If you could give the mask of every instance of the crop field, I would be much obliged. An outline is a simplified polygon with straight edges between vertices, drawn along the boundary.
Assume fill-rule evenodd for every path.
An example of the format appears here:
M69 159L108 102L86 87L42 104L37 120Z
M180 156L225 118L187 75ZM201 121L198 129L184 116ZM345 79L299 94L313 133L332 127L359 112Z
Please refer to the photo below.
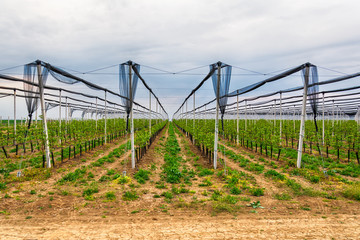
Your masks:
M209 72L179 106L170 118L159 99L140 74L140 65L131 61L109 67L118 67L119 91L100 86L79 77L79 72L73 74L43 61L38 60L23 66L23 78L0 75L0 79L14 87L0 86L0 97L13 105L5 109L11 116L0 117L0 239L307 239L356 239L360 234L360 158L360 129L359 86L351 85L340 89L332 84L358 77L359 73L318 82L317 66L308 63L274 74L269 78L229 92L232 66L221 62L209 65ZM302 75L303 85L280 90L268 87L268 92L255 90L265 84ZM216 98L209 101L198 90L210 77ZM135 96L138 83L142 83L137 102ZM27 106L27 117L17 109ZM319 86L330 85L321 92ZM77 83L80 87L69 87Z
M130 165L130 145L129 138L124 131L124 120L116 119L109 128L108 141L106 145L93 129L94 121L73 121L62 126L61 142L55 129L58 123L54 121L49 124L55 167L50 169L42 168L42 149L38 146L41 139L37 134L41 129L40 124L29 134L28 143L17 148L6 145L15 140L10 127L2 126L2 142L6 149L1 159L1 194L0 203L1 239L55 239L59 234L63 237L86 239L85 231L99 238L169 238L202 239L210 236L214 239L235 238L267 238L275 228L278 233L276 238L290 239L295 238L352 239L359 234L358 221L360 193L359 177L360 168L356 158L359 147L357 131L351 131L355 126L352 121L343 121L333 130L343 134L340 138L332 137L331 127L327 133L328 149L322 161L317 148L310 149L310 142L305 142L304 168L296 169L296 152L290 144L298 140L292 134L293 121L283 121L286 128L280 141L277 134L267 131L267 124L274 124L270 121L255 121L248 123L247 130L242 132L238 138L234 132L234 121L226 121L228 131L220 136L219 151L219 166L215 171L209 160L213 147L213 137L210 130L215 122L211 120L196 120L194 128L193 121L178 120L171 122L154 120L153 133L157 133L151 145L146 140L148 120L135 120L136 149L145 148L146 152L137 162L137 169L132 169ZM258 135L252 134L254 128L263 133ZM18 178L18 165L22 163L22 170ZM16 140L20 143L21 129ZM310 126L307 134L312 135ZM100 121L98 127L102 131Z

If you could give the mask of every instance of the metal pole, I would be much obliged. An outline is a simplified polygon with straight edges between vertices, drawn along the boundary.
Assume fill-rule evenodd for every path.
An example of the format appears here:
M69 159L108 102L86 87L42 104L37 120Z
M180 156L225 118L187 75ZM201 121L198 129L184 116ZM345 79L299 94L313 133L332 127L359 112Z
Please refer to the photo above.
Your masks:
M296 111L295 106L294 104L294 111L293 116L293 120L294 134L295 132L295 115Z
M96 132L97 134L97 129L98 125L97 120L98 122L98 99L96 96Z
M245 131L247 131L247 100L245 100Z
M280 135L279 133L280 139L280 146L281 144L282 130L282 92L280 92Z
M150 137L151 135L151 124L152 126L151 121L152 116L151 111L151 93L149 90L149 127Z
M237 112L236 110L237 116L237 136L236 141L238 145L239 143L239 97L237 94Z
M16 143L16 89L14 89L14 146Z
M46 162L47 168L51 168L50 154L49 143L48 131L47 124L46 113L45 108L44 93L44 89L42 76L41 71L41 66L39 62L37 65L38 76L39 86L40 99L42 115L43 115L43 122L45 138L45 152Z
M107 92L105 89L105 108L104 112L105 110L104 115L104 129L105 145L107 142Z
M298 149L297 164L297 168L300 168L301 166L302 150L304 134L305 126L306 105L307 97L307 93L308 89L307 89L309 77L309 66L306 66L306 69L304 79L304 84L303 99L302 104L301 121L300 125L299 142Z
M323 125L322 130L322 141L324 146L325 132L325 119L324 110L325 112L324 103L324 91L322 94L322 101L323 99L322 104L323 102L322 111L322 118L323 120L322 127Z
M332 137L334 134L334 128L335 114L334 104L334 100L331 102L333 102L332 107L332 120L333 118L332 125Z
M67 99L69 98L66 97L66 108L65 115L66 119L65 117L66 125L68 122L68 100Z
M134 141L134 132L133 115L133 103L132 86L132 74L131 69L132 65L130 61L129 66L129 79L130 101L131 101L130 104L131 107L130 112L131 130L131 165L134 170L135 167L135 158Z
M61 136L61 112L62 104L61 99L62 101L61 88L59 91L59 136ZM59 137L59 140L61 144L61 137Z
M214 146L214 169L218 168L217 167L217 158L218 146L217 145L218 141L218 126L219 108L219 93L220 87L221 67L221 63L218 63L218 71L217 76L218 74L217 85L216 103L216 111L215 128Z
M193 117L193 144L195 144L195 93L194 91L193 100L193 112L194 110Z
M185 112L186 110L185 114L186 116L185 120L186 126L186 136L188 136L187 121L188 115L187 117L188 112L187 114L188 110L188 103L186 99L186 107Z

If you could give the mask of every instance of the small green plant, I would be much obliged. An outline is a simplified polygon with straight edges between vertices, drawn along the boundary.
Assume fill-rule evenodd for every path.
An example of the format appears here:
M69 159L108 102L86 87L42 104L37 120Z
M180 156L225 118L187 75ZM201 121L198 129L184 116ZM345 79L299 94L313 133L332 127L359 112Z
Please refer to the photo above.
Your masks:
M360 183L356 183L354 184L353 184L347 187L343 192L344 197L351 199L357 200L360 201Z
M6 183L2 182L0 182L0 190L2 190L6 189Z
M30 194L35 195L36 193L36 191L34 190L30 190Z
M133 201L139 198L139 196L138 196L136 191L127 191L123 194L122 198L123 200L128 201Z
M127 176L121 176L117 178L119 184L123 184L130 183L131 182L131 178Z
M275 194L274 197L275 199L280 200L291 200L292 198L289 194L285 193L280 193L282 194Z
M147 180L149 180L150 171L145 170L140 168L138 172L134 174L134 177L140 184L144 184Z
M262 188L252 188L248 191L250 191L251 195L256 196L263 196L264 194L264 189Z
M249 206L255 209L260 208L265 208L263 207L262 207L260 201L255 201L251 203L247 206Z
M230 193L234 195L238 195L241 194L242 191L237 187L236 186L232 186L234 187L230 188Z
M62 192L61 190L61 195L66 196L70 195L69 194L69 191L65 190L63 190Z
M167 188L163 182L159 182L161 183L157 183L157 185L155 185L156 188L161 189L166 189Z
M88 196L90 196L94 194L94 193L98 193L99 191L98 187L96 186L92 186L88 188L83 191L83 197Z
M202 183L199 184L199 187L211 186L212 184L212 183L209 178L205 178L202 182Z
M306 206L301 206L300 209L302 210L309 211L312 209L310 207Z
M163 196L167 199L172 199L173 197L173 193L169 191L166 191L162 193L161 196Z
M106 199L110 201L112 201L116 199L116 196L114 192L107 192L105 195Z

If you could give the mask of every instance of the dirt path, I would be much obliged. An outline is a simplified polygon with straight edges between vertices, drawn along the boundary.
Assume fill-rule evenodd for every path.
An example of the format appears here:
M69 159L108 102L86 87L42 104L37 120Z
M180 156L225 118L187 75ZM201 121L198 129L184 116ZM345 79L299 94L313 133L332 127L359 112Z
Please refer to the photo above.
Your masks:
M269 217L249 216L239 216L236 218L228 216L215 217L205 216L187 216L183 214L181 215L170 216L164 215L160 216L124 217L118 217L103 219L96 218L92 219L79 217L59 220L59 219L50 218L22 220L2 220L0 226L0 239L14 240L21 239L357 239L360 235L360 225L359 221L356 217L349 215L341 215L324 218L320 216L299 215L294 217L274 216Z

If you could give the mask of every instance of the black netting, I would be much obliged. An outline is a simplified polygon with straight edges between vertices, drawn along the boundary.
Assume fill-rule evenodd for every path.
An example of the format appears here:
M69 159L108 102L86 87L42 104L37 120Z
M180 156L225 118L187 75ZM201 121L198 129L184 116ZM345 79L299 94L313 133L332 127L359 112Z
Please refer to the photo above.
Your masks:
M221 69L220 79L219 90L219 106L221 114L222 126L223 131L224 129L223 118L224 116L228 98L227 96L229 92L230 81L231 77L231 73L232 67L223 63L219 62L220 63L210 65L210 71L214 71L212 78L213 88L216 96L218 95L217 91L218 75L214 73L216 72L213 70L216 70L220 65Z
M307 82L308 90L308 97L313 114L315 123L316 131L318 131L318 128L316 120L317 115L318 95L319 90L318 79L317 67L313 65L310 65L309 68L303 68L302 71L302 76L305 86L305 81Z
M134 63L130 62L124 63L119 65L119 87L120 95L121 95L127 98L121 98L123 105L125 105L125 109L127 116L126 126L126 130L128 130L129 115L132 107L136 92L138 79L138 74L133 74L131 76L131 83L132 91L130 95L129 67L132 67L132 69L136 69L136 72L139 73L140 71L140 65L136 64L132 64Z
M45 102L45 110L46 112L51 109L58 106L58 104L57 103L53 103Z
M29 119L28 128L30 128L31 124L32 116L38 107L39 99L39 87L33 85L28 83L24 82L23 87L24 85L24 89L25 99L27 107ZM37 62L33 62L24 66L24 79L28 82L38 84ZM48 69L43 67L41 75L42 74L43 85L45 86L47 80L48 74Z

